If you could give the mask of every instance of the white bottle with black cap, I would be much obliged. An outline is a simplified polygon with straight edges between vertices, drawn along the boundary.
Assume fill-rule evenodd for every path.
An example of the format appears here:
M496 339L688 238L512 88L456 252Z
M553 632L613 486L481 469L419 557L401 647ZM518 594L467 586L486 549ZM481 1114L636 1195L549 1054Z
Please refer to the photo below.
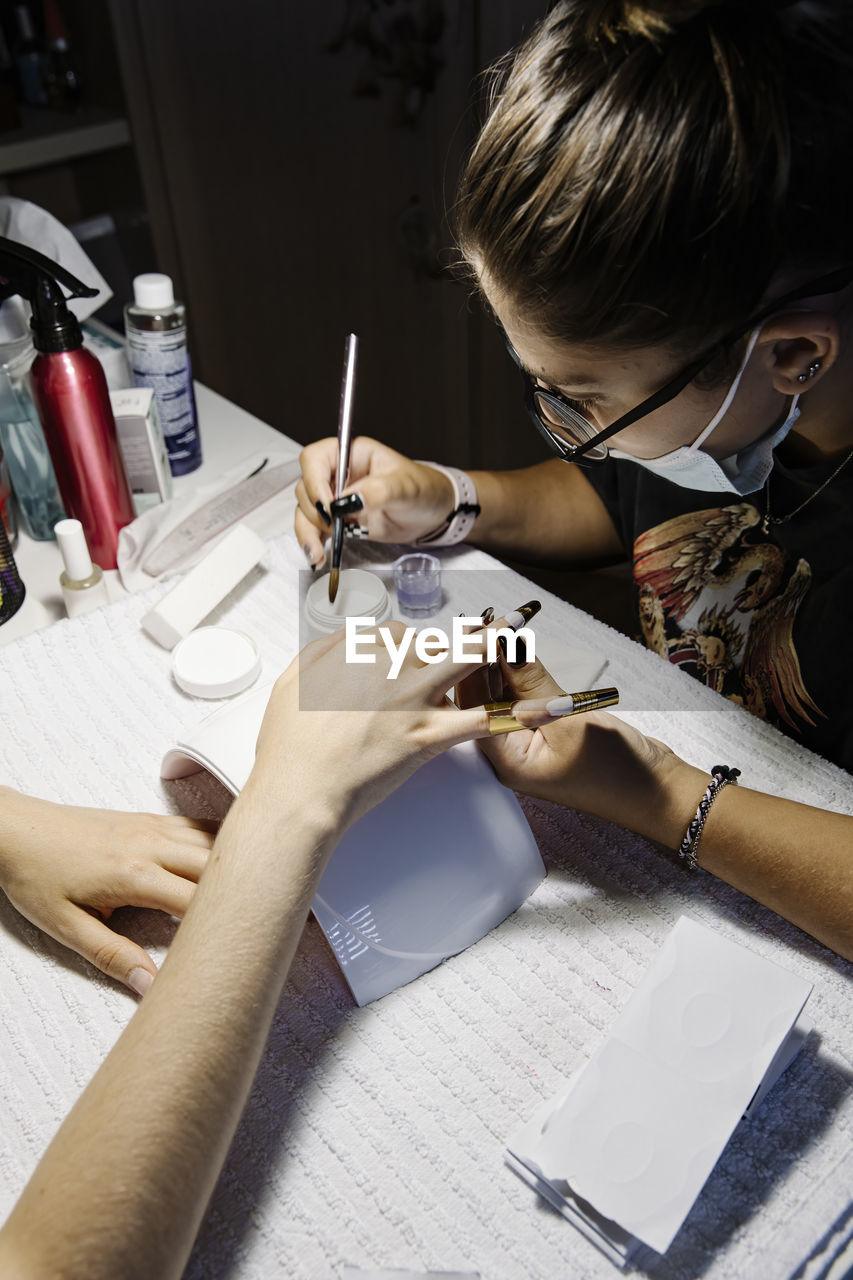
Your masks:
M65 519L56 523L54 530L65 568L59 580L68 615L72 618L109 603L106 583L101 568L92 562L81 521L74 519Z
M125 306L124 315L128 359L135 387L153 388L165 440L172 475L179 476L192 471L201 465L202 457L190 359L187 344L186 308L182 302L175 300L171 277L162 273L145 273L134 278L134 302Z

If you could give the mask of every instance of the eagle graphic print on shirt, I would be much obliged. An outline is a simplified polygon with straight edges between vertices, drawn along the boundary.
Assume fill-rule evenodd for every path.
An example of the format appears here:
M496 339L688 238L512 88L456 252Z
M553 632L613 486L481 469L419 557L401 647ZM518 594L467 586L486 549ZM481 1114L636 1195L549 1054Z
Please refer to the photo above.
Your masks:
M634 570L640 627L647 646L761 717L795 729L824 715L805 686L793 637L793 623L811 582L811 570L805 559L789 555L760 531L761 514L749 501L732 505L685 513L647 530L634 542Z

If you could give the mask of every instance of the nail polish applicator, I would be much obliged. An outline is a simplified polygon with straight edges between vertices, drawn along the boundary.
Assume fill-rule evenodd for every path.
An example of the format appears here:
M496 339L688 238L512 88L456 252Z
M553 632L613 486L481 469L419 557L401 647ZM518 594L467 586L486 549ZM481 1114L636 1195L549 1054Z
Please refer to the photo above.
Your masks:
M338 499L347 482L351 442L352 416L355 389L358 337L351 332L346 339L338 425L338 454L336 478L335 498ZM333 523L331 565L329 579L329 602L334 603L338 590L344 533L344 514L332 503Z

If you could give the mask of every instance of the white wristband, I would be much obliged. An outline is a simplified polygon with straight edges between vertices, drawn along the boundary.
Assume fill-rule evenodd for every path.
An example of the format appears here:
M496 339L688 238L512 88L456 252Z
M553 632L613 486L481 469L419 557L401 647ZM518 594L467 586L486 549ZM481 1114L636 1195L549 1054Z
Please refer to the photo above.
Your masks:
M454 505L443 523L431 532L417 539L417 545L446 546L453 545L465 540L469 534L480 511L475 486L470 476L462 470L433 462L420 461L422 465L428 466L447 476L453 487Z

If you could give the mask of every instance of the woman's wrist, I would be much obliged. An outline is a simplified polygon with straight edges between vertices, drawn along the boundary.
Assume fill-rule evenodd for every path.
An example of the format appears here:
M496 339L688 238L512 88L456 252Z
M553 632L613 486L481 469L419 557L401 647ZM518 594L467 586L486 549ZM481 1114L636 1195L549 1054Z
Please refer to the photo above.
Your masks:
M448 506L442 513L439 522L426 533L417 538L417 544L429 547L454 545L467 539L480 512L480 507L474 482L468 473L457 468L433 462L420 460L420 465L429 468L443 478L450 493Z
M232 807L238 813L242 831L256 831L264 844L270 843L262 838L273 832L272 844L281 851L292 848L315 852L313 857L325 859L340 837L349 801L345 787L298 787L292 775L288 776L276 762L257 762L245 786Z
M656 786L641 820L648 829L641 833L670 849L676 851L682 843L690 823L694 819L699 803L707 788L709 775L700 769L688 763L672 753L667 752L661 760L656 773Z
M607 762L600 773L601 797L594 810L599 815L672 850L677 850L707 785L708 775L680 758L658 741L632 732L625 736L623 725L607 744L603 759Z

